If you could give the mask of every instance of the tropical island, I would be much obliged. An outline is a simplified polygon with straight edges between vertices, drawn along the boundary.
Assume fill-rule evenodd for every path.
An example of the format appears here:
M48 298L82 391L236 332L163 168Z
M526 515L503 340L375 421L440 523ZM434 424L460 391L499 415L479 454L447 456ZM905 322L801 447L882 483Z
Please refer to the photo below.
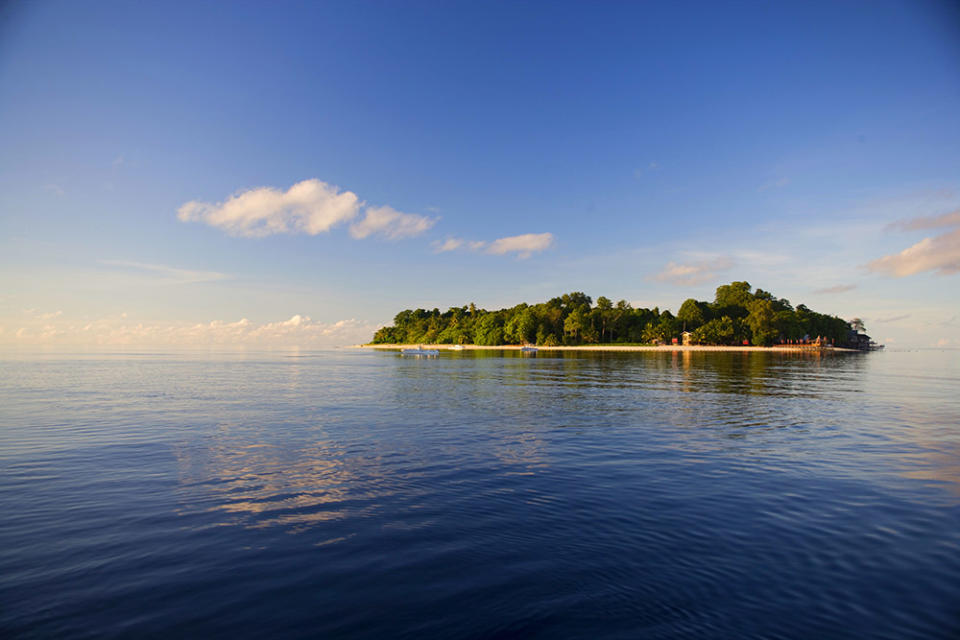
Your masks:
M503 347L530 344L550 348L579 348L654 347L661 345L752 348L771 347L801 348L805 347L862 349L870 344L861 320L847 321L836 316L818 313L801 304L796 306L761 289L753 290L749 282L737 281L717 287L713 302L686 299L675 315L668 310L636 308L624 300L614 303L603 295L594 300L582 292L568 293L537 304L522 303L510 308L491 311L477 308L474 304L451 308L445 312L420 309L402 311L395 316L393 325L377 330L369 346L384 347L419 344Z

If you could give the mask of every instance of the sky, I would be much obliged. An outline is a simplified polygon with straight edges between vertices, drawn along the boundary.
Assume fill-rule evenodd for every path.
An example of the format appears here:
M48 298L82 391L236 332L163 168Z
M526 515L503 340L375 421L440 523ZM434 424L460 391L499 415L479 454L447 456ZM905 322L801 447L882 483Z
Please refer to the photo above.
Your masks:
M403 308L500 307L545 301L570 290L675 311L686 298L712 300L716 286L738 279L824 313L863 318L870 335L891 347L960 347L960 5L954 2L473 2L0 2L0 347L244 345L322 347L363 342Z

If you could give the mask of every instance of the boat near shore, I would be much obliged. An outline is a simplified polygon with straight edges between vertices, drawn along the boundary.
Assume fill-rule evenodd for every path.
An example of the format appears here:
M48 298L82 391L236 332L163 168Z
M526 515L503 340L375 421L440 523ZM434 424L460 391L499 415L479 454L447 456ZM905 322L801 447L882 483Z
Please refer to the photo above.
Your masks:
M400 356L417 357L434 357L439 356L439 350L435 349L425 349L421 347L416 347L418 348L402 349Z

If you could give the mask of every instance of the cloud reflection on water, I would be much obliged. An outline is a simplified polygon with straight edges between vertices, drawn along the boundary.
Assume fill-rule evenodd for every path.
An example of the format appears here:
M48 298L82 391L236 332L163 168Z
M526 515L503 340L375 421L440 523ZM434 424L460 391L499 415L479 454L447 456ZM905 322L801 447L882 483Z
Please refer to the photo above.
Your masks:
M478 352L430 361L410 361L375 353L379 386L366 390L336 391L320 403L341 399L357 413L334 416L317 404L317 389L309 360L287 368L282 391L287 421L258 423L256 415L217 426L205 447L177 448L182 486L205 497L197 504L185 505L186 512L199 508L223 515L222 524L303 532L330 522L375 516L384 518L383 526L409 530L429 525L437 514L416 514L439 491L467 494L475 473L517 478L548 473L570 455L615 455L623 439L644 438L649 451L675 451L689 463L733 455L783 469L804 466L835 475L883 476L892 469L903 478L935 481L960 496L960 446L943 451L945 434L925 435L940 416L926 415L901 392L897 405L877 404L877 387L877 356L824 354L706 353L678 351L652 354L565 354L533 358ZM901 390L920 383L906 373L886 380ZM869 398L873 413L859 411ZM920 419L916 428L902 429L912 419ZM528 497L535 501L549 498L543 492ZM525 490L520 483L503 491ZM387 502L395 512L382 513Z

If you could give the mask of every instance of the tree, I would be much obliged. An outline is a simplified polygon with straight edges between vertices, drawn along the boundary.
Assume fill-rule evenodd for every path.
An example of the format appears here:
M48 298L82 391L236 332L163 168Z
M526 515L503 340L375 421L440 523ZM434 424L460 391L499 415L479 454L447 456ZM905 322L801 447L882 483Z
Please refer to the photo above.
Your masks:
M612 324L613 318L613 304L610 299L600 296L597 300L596 307L591 313L591 323L594 328L599 324L600 329L599 334L599 342L604 342L606 337L608 324Z
M721 318L716 318L708 322L694 332L694 340L701 344L723 345L732 343L737 338L737 328L734 323L733 319L728 316L724 316Z
M372 342L380 344L398 344L403 342L403 338L402 331L396 327L392 326L388 327L382 327L375 332Z
M532 342L536 339L537 327L537 322L533 313L529 308L525 308L518 313L512 316L510 320L505 324L504 331L505 337L508 342L521 344L524 343Z
M746 322L750 329L752 334L752 342L757 345L764 346L768 346L772 344L777 335L775 324L775 314L772 303L770 298L760 298L755 300L748 304L749 313L747 317Z
M592 322L588 321L583 327L581 333L581 341L589 344L598 343L600 340L600 333Z
M642 342L649 343L655 343L662 340L658 327L654 322L648 322L642 331L641 338L642 336Z
M860 332L865 332L865 326L863 320L858 317L854 317L849 323L850 328L855 331L859 333Z
M641 336L643 342L651 343L660 342L669 342L679 334L679 321L668 312L664 312L657 320L648 322L642 332Z
M764 289L757 288L753 294L753 298L761 300L767 300L773 302L775 298L772 294L763 290Z
M503 330L497 313L488 313L481 316L478 320L474 340L476 345L491 346L495 346L503 343Z
M791 310L782 310L775 313L774 325L779 335L786 339L795 340L801 338L804 333L803 328L799 321L795 312Z
M566 318L564 322L564 334L574 342L578 342L580 338L580 334L584 327L586 319L581 307L576 307Z
M624 300L619 300L611 313L610 340L612 343L616 338L621 340L628 336L631 316L633 310L630 304Z
M473 304L450 308L442 314L439 310L409 309L396 313L393 326L378 329L373 337L374 342L395 344L432 342L489 345L535 341L542 345L596 343L669 341L679 335L681 329L692 330L695 342L707 344L728 344L750 338L755 344L769 344L778 337L793 339L821 336L843 345L852 327L864 331L863 320L853 319L850 324L838 317L814 312L801 303L794 308L787 299L779 299L760 288L752 292L748 282L733 282L718 287L714 303L687 299L681 306L676 318L668 310L661 313L659 309L634 308L623 299L614 305L606 296L597 297L596 307L591 307L591 298L582 292L574 292L531 306L525 303L491 312L478 308Z
M737 281L729 284L720 286L716 289L714 305L722 310L731 307L738 307L745 308L753 298L750 292L751 286L748 282L742 281Z
M538 313L540 320L540 326L544 333L544 339L548 336L552 336L556 344L559 344L562 340L564 332L564 315L563 310L559 303L554 305L552 301L544 305L538 305Z
M592 302L592 298L581 292L573 292L561 296L561 301L566 308L571 309L585 305L589 308Z
M440 332L435 341L440 344L462 344L472 342L469 335L463 329L461 325L450 325Z
M657 325L660 338L665 342L670 342L672 338L679 337L681 329L681 324L679 320L672 315L668 310L661 314Z
M691 298L686 300L681 306L677 315L677 319L683 324L685 329L689 331L693 331L705 322L705 316L697 300Z

